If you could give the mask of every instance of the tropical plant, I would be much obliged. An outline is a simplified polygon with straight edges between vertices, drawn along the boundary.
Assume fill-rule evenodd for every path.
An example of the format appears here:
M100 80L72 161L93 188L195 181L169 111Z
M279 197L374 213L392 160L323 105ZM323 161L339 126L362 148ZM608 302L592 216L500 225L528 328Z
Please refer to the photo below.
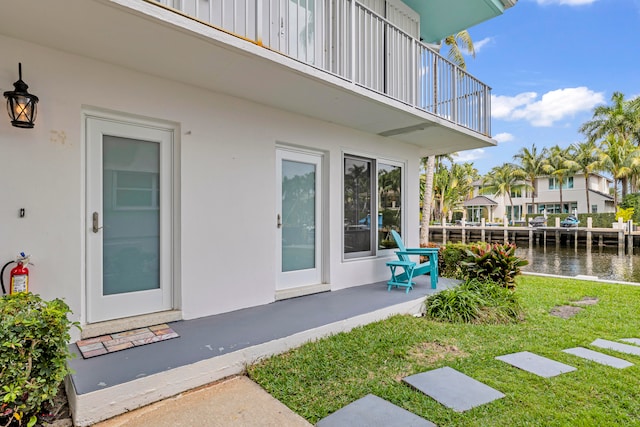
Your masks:
M545 151L545 160L543 164L543 171L555 180L559 189L559 195L561 210L564 210L563 205L563 189L565 178L572 176L576 169L576 165L570 159L569 147L565 148L562 148L556 145Z
M602 146L609 145L605 149L611 149L612 144L618 145L626 150L628 146L636 146L640 144L640 97L626 101L624 94L620 92L614 92L611 98L611 105L602 105L594 108L592 119L584 123L579 129L590 141L600 142ZM620 180L623 198L627 191L629 177L633 187L637 186L639 167L631 166L625 172L616 179ZM609 168L613 167L610 162Z
M628 222L633 218L634 212L634 208L624 208L618 207L618 208L616 212L616 219L618 219L622 218L623 223L624 222Z
M494 194L498 196L502 196L506 204L507 198L511 207L511 214L509 219L513 219L514 211L514 207L511 193L515 190L521 190L526 187L527 184L523 183L524 176L521 169L517 168L517 166L511 163L506 163L500 166L495 166L483 179L483 192Z
M522 319L522 309L515 293L508 289L493 282L474 279L468 279L458 286L428 297L425 302L425 316L430 319L454 323L487 323L491 324L502 323L509 323Z
M480 316L480 311L482 306L486 305L485 301L479 293L469 289L464 283L454 288L445 290L429 297L425 301L425 315L427 318L454 323L471 323Z
M634 168L640 166L640 151L627 140L618 137L614 134L609 134L605 139L602 144L599 151L599 163L601 168L611 174L615 180L614 193L614 204L617 208L618 202L618 183L620 183L623 199L626 195L628 178Z
M544 158L543 152L538 152L536 145L533 143L531 149L524 147L512 158L519 161L518 167L520 168L521 172L529 183L531 191L531 202L532 208L535 212L535 196L536 198L538 193L537 182L537 178L544 174L543 168Z
M587 141L573 144L570 148L571 161L576 170L581 172L584 176L585 186L587 213L589 212L591 206L590 203L589 180L590 176L598 169L600 164L598 155L599 151L597 146L594 141Z
M511 289L515 288L515 277L520 274L522 266L528 265L528 261L515 255L516 245L511 243L503 244L499 244L482 244L472 245L466 252L468 259L462 263L465 269L465 274L468 279L477 279L485 282L490 281Z
M640 131L640 102L637 98L630 101L625 100L624 94L616 91L611 97L612 105L602 105L594 108L592 120L586 122L578 129L592 141L602 140L612 135L626 142L632 141L639 142L638 138Z
M634 213L632 217L634 223L640 223L640 193L627 194L627 195L622 201L619 206L620 208L627 209L633 209Z
M435 162L436 156L433 155L422 159L425 167L425 179L424 190L422 200L421 231L420 229L420 244L425 246L428 242L429 228L431 217L433 190L433 184L435 169Z
M46 404L52 402L64 377L70 372L66 362L71 356L67 343L70 339L69 328L78 325L68 320L67 316L70 312L68 305L60 299L45 301L37 295L30 293L17 293L0 298L0 376L0 423L4 419L4 425L22 425L33 426L37 421L37 416Z
M462 69L466 69L466 62L464 57L464 53L470 55L475 58L475 48L471 37L467 30L463 30L453 35L446 37L443 42L448 48L447 58Z

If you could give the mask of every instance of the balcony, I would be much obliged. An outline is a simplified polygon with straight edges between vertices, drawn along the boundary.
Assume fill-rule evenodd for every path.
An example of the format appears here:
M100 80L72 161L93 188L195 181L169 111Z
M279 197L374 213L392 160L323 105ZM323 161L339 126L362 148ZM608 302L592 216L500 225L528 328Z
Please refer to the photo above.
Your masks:
M441 56L429 46L419 41L419 17L411 17L411 9L405 6L386 13L398 23L396 25L356 0L336 0L330 1L298 0L284 2L277 0L149 0L177 13L284 55L364 88L441 118L484 136L490 136L490 88ZM413 127L380 132L384 137L412 131Z
M496 145L490 137L490 88L443 58L419 40L426 26L435 20L447 21L447 17L421 15L417 24L401 10L385 19L380 12L366 7L364 3L386 4L377 0L281 0L65 0L64 4L34 0L21 0L4 9L0 17L0 35L111 64L140 73L140 78L155 77L177 82L274 108L371 134L388 137L388 143L404 142L419 147L421 157ZM29 17L30 31L24 31L24 17ZM490 3L504 0L486 0Z

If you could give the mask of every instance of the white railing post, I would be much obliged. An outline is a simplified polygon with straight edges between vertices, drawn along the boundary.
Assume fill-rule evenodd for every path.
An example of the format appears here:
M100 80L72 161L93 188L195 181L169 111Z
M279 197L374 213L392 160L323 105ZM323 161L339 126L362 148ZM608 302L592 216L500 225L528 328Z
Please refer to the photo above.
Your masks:
M261 47L263 44L263 31L262 24L263 4L263 0L255 0L255 6L256 20L255 25L256 37L256 41Z
M484 113L485 129L485 135L490 136L491 134L491 119L490 115L491 109L491 89L486 85L484 89L485 93L485 109Z
M457 108L458 101L457 98L457 66L453 65L452 68L452 79L451 83L452 87L451 90L452 100L451 109L452 107L451 115L451 119L453 122L457 122L458 113Z
M411 104L416 107L418 104L417 100L418 84L417 80L419 75L418 70L418 62L417 55L418 49L416 40L412 40L411 45L412 77L411 79L413 87L411 89Z
M354 82L356 81L356 74L355 70L356 62L356 14L357 10L356 5L356 0L351 0L351 81Z

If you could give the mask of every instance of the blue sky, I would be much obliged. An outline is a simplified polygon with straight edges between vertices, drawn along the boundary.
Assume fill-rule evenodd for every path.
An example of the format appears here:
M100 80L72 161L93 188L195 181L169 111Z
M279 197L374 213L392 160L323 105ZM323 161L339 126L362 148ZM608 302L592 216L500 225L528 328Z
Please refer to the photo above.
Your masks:
M640 94L640 0L519 0L517 4L498 17L469 29L476 48L476 58L467 58L467 71L492 87L492 136L500 142L497 147L461 152L457 161L472 161L481 174L488 172L492 167L510 161L521 147L530 147L534 143L541 148L557 144L563 147L585 139L577 130L581 124L592 118L593 107L602 104L609 104L613 91L621 91L628 99Z

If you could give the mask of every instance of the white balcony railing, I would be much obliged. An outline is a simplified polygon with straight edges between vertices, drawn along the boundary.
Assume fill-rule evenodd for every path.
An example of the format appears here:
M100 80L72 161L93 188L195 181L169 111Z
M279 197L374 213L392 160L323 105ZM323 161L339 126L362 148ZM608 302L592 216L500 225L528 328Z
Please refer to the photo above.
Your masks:
M276 51L364 87L445 119L486 136L490 136L490 88L399 27L355 0L148 0L152 3L158 3L210 25Z

